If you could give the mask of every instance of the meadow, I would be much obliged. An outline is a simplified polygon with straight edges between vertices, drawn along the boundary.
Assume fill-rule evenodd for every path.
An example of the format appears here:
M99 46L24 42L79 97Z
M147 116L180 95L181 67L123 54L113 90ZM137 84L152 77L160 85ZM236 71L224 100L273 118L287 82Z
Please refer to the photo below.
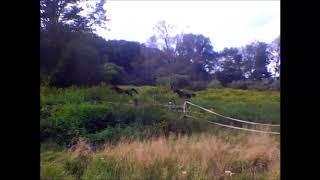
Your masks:
M199 118L181 121L182 112L167 108L168 102L174 102L181 106L185 100L180 98L169 89L165 87L146 86L134 87L140 93L132 97L113 92L107 84L92 87L83 87L55 88L42 85L40 89L40 127L41 149L41 179L222 179L280 179L280 148L278 135L261 134L228 129L214 125L208 124L206 120L223 122L223 119L202 111L193 107L188 108L188 114ZM242 90L226 88L218 89L208 88L204 90L193 92L197 94L189 101L227 116L256 122L280 124L280 92L248 90ZM77 144L75 151L70 151L70 145ZM96 145L97 151L89 150L92 144ZM133 99L137 100L138 106L133 105ZM130 88L134 86L121 86L121 88Z

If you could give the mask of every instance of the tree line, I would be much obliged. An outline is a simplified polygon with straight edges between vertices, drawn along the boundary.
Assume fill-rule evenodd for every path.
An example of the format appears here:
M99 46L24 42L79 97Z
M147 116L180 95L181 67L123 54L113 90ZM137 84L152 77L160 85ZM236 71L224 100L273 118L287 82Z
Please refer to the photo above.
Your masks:
M202 34L182 33L176 33L173 26L164 21L157 22L153 34L146 43L142 43L123 40L106 40L95 33L97 28L106 26L108 19L103 8L104 0L96 1L96 4L87 4L85 16L84 9L77 2L70 0L40 0L40 74L41 82L52 86L63 87L74 85L81 86L91 86L103 82L111 84L152 85L173 85L180 88L190 88L196 90L208 87L215 87L256 88L278 90L280 73L280 36L269 44L257 41L240 48L231 47L225 48L221 51L215 51L210 39Z

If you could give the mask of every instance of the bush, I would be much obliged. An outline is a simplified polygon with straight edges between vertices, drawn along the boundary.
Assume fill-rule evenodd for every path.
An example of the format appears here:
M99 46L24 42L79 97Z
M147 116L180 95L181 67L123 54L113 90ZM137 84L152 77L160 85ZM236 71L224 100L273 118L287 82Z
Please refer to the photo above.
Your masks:
M189 80L190 80L189 76L185 75L175 74L173 75L158 77L156 81L158 86L159 85L164 86L170 88L172 86L176 88L181 88L188 87L189 85Z
M198 91L206 89L207 85L207 82L203 81L192 81L190 87L191 90Z
M247 86L248 89L254 89L262 91L265 91L270 90L270 83L271 81L267 79L264 79L260 81L249 81L248 85Z
M104 69L104 80L109 83L115 83L117 84L123 82L122 77L124 74L124 69L120 66L115 65L117 64L109 63L105 63L103 67Z
M278 91L280 91L280 80L276 80L272 82L270 86L271 86L271 90Z
M228 87L238 89L247 89L247 82L242 80L238 80L240 81L233 81L226 86Z
M221 83L219 82L221 81L215 80L211 81L207 86L209 88L222 88L223 87Z
M238 89L253 89L261 91L279 91L280 89L280 81L278 80L273 81L268 79L263 79L259 81L245 80L233 81L227 85L228 87Z
M87 135L89 136L89 140L93 143L96 143L101 144L108 143L119 140L119 130L116 128L107 128L99 132L97 132L93 134Z
M113 109L111 106L104 105L100 105L85 103L80 104L66 104L62 106L57 107L51 112L50 117L41 120L40 124L41 136L43 141L48 137L52 137L60 143L73 144L80 136L84 136L88 133L95 132L103 129L110 126L112 127L116 124L114 116L112 115Z

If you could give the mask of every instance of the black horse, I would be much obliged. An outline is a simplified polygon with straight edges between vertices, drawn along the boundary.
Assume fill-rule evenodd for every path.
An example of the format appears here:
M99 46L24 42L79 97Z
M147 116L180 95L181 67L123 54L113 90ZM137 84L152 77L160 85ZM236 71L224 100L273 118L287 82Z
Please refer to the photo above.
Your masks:
M111 89L115 91L119 94L126 94L132 96L134 92L135 93L138 94L138 91L136 89L132 88L128 90L122 89L116 86L113 86Z
M189 99L197 95L193 94L195 93L190 93L184 92L178 89L175 89L172 91L178 94L180 98L185 98Z

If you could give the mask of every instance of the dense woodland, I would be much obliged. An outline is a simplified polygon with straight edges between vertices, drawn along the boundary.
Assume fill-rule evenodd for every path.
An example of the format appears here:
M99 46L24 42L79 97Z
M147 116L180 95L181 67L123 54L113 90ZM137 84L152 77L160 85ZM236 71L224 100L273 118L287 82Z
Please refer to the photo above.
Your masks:
M109 84L132 85L173 85L180 88L188 88L194 90L199 90L209 87L228 87L246 89L279 90L280 86L279 80L280 68L280 37L276 38L271 44L255 41L243 47L228 47L219 52L214 50L213 41L201 34L191 34L175 33L174 26L164 21L157 22L154 28L154 32L145 44L123 40L106 40L95 33L96 28L107 27L108 21L106 10L102 8L105 1L98 1L96 5L86 7L86 15L82 15L84 10L76 3L70 0L41 0L40 55L40 72L41 82L58 87L65 87L73 85L82 86L96 85L104 82Z

